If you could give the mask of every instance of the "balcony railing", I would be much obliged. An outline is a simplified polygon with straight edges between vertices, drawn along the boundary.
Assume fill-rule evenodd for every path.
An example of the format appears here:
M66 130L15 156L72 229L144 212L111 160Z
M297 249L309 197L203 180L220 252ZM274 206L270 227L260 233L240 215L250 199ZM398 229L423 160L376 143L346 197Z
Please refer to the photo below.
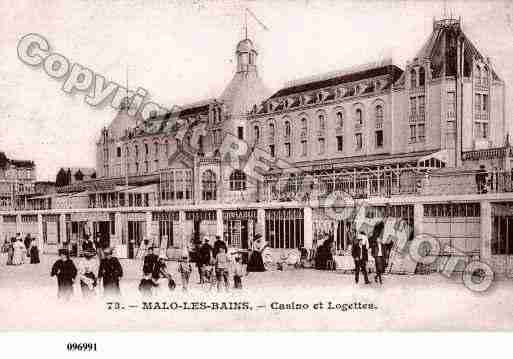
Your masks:
M281 202L294 201L306 201L324 197L333 192L343 192L355 198L363 198L375 196L382 197L389 197L393 195L416 194L418 189L417 182L417 176L414 171L409 169L391 172L351 173L331 175L322 175L306 178L281 178L277 180L267 180L264 184L261 201L270 202L277 201Z
M179 198L162 198L162 193L154 192L108 193L84 194L81 201L75 202L77 195L70 196L64 207L52 199L31 199L14 205L7 197L0 205L0 210L30 210L68 208L102 208L143 207L202 204L243 204L259 202L290 202L294 201L308 203L313 200L325 198L332 193L344 193L354 198L405 196L431 196L503 193L513 193L513 171L490 171L470 170L462 171L447 169L434 170L430 173L414 168L396 168L398 169L367 170L330 174L299 176L293 177L288 175L280 178L268 178L261 181L246 181L245 185L230 187L229 180L219 184L215 199L203 200L201 188L195 192L192 187ZM194 194L200 197L194 199Z

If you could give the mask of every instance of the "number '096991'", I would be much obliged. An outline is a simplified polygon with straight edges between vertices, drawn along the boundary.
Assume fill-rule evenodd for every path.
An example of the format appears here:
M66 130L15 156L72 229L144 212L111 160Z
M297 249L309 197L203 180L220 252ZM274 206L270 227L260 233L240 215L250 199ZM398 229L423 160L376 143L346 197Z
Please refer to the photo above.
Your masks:
M93 351L95 352L97 351L97 347L96 343L68 343L66 347L68 351L72 351L83 352Z

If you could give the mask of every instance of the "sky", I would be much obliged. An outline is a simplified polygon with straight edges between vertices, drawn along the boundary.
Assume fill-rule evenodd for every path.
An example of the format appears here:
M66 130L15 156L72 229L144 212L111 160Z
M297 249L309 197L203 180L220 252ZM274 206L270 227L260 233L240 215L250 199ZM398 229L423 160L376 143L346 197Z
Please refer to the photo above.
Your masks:
M392 57L394 63L403 68L407 60L412 59L432 31L433 18L439 19L445 14L461 18L464 31L482 53L490 58L496 71L506 81L506 116L510 122L513 100L510 89L513 78L513 5L508 1L286 1L114 0L110 1L22 0L1 0L0 8L0 148L9 158L34 160L36 164L38 180L54 180L58 168L68 166L95 167L95 145L102 127L107 126L115 115L115 110L108 106L94 107L84 102L86 93L78 91L70 95L62 91L63 81L49 77L41 67L30 67L17 57L18 41L28 33L38 33L49 41L51 51L65 56L70 62L85 66L108 80L124 86L128 78L129 89L140 87L148 91L146 99L169 107L219 96L232 77L235 69L234 49L243 35L244 9L249 8L269 30L264 29L249 16L248 21L248 36L254 40L259 51L258 67L265 84L274 92L288 81Z

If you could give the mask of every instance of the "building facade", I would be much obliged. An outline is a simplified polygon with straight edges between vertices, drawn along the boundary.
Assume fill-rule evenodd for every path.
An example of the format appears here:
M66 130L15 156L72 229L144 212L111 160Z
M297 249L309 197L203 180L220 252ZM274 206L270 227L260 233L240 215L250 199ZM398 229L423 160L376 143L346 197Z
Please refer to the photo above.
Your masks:
M34 194L35 190L36 172L36 168L34 162L25 160L19 160L9 159L4 152L0 152L0 209L7 210L17 208L23 208L26 201L29 196Z
M275 259L295 253L302 248L315 249L328 239L333 241L339 267L348 266L349 250L355 224L383 222L394 236L431 233L443 244L440 256L458 256L464 264L478 257L491 263L496 271L508 274L513 268L513 188L511 165L512 154L504 110L505 86L488 59L478 51L464 33L459 19L444 19L433 23L433 32L414 58L402 69L388 60L292 82L273 94L268 91L258 73L258 53L252 41L244 38L237 46L235 53L237 64L233 78L219 97L184 106L165 114L155 114L146 119L129 114L130 100L126 99L110 125L102 130L96 146L97 177L57 187L46 209L2 213L2 231L36 220L35 230L48 252L67 242L79 243L86 235L98 235L122 257L134 258L143 239L148 239L172 258L203 237L224 236L230 247L250 249L256 234L263 234ZM435 271L399 257L392 260L392 270L406 272ZM351 208L349 217L338 215Z

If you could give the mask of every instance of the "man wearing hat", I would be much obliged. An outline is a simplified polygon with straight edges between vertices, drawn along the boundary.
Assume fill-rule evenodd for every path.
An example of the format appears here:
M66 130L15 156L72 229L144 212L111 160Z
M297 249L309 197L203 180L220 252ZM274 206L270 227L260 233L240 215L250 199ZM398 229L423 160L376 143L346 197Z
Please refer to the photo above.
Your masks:
M96 274L98 270L97 260L95 259L96 253L94 250L90 250L83 253L84 257L79 265L79 272L80 284L82 292L84 298L89 298L95 295L95 289L97 285L97 279Z
M106 248L104 251L105 258L101 260L98 273L98 280L102 282L104 290L104 295L109 296L119 296L120 294L119 280L123 275L123 271L120 263L118 259L112 255L113 253L112 248Z
M227 254L228 251L226 243L223 241L219 235L216 235L216 241L214 242L213 253L213 257L215 258L219 252L220 248L223 248Z
M77 270L73 262L69 257L69 252L65 249L59 249L59 258L52 267L51 272L51 276L57 276L58 292L58 298L68 301L73 294L73 284L75 279L77 275Z
M154 275L152 274L158 273L159 259L158 254L157 256L154 252L154 246L152 246L148 248L148 254L144 257L143 266L143 275L150 274L154 277Z
M204 278L203 267L210 264L212 257L212 248L210 244L209 245L209 241L208 237L204 237L204 242L200 248L199 253L198 269L200 277L200 284L204 282Z
M370 281L368 280L368 276L366 267L368 259L368 239L366 234L361 230L356 237L356 241L352 247L352 254L355 264L355 282L358 283L359 281L359 275L360 271L363 273L365 284L370 284Z

